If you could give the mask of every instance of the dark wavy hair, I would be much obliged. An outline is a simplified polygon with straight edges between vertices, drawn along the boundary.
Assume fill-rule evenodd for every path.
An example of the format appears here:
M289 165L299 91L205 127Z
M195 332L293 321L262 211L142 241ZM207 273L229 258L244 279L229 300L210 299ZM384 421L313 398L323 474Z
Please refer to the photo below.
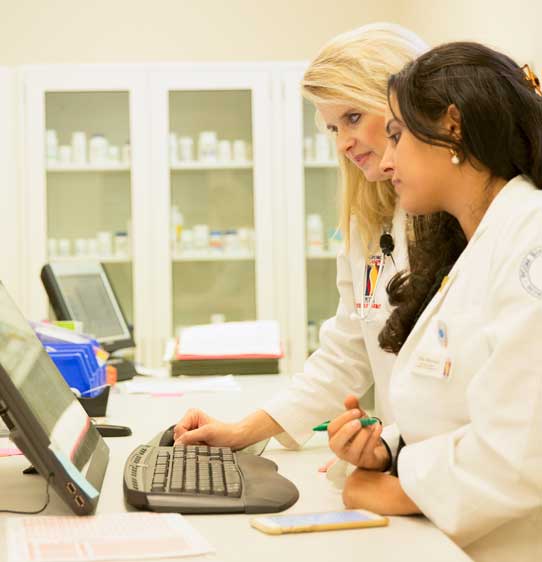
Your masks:
M500 178L508 180L520 174L528 176L537 187L542 186L542 99L521 68L509 57L478 43L456 42L442 45L427 52L390 77L388 85L388 97L395 95L402 119L409 131L421 142L454 150L462 162L467 162L478 169L487 170L491 179ZM458 222L452 215L442 212L422 217L414 217L414 239L409 248L411 272L402 272L393 277L387 288L390 302L395 308L379 336L380 346L387 351L398 353L416 321L467 244L467 240ZM461 121L460 136L450 136L438 125L452 104L458 109Z

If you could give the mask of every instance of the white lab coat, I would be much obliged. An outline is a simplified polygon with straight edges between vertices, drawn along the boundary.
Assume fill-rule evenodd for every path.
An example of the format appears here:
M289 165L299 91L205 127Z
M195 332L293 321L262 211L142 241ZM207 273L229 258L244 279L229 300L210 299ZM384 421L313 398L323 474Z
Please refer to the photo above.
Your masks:
M465 250L450 272L448 280L426 308L400 352L390 381L390 398L397 425L384 429L384 438L393 445L399 429L406 443L399 456L399 476L403 488L424 513L478 562L542 562L542 191L536 190L524 177L518 176L509 182L493 201Z
M367 318L363 320L360 313L364 295L364 271L366 264L355 220L351 222L350 253L341 252L337 259L337 284L340 299L336 315L324 323L320 331L320 347L306 361L303 373L295 375L287 389L274 397L264 406L264 410L284 428L286 432L276 436L283 445L293 448L301 446L312 434L311 428L325 420L333 418L344 410L343 400L350 393L361 397L375 384L375 413L389 424L392 420L388 397L389 378L396 356L385 352L379 347L377 338L391 310L387 299L386 286L396 271L408 268L408 256L405 231L406 221L404 212L397 208L393 221L392 234L395 244L393 255L395 266L390 258L386 259Z

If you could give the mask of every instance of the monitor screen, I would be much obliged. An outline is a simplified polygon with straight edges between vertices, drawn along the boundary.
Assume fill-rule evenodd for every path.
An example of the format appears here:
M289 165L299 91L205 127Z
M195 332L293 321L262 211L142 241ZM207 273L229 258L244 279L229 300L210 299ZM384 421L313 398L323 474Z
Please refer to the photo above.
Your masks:
M88 513L94 511L98 498L108 457L108 450L102 438L93 426L83 408L72 393L30 326L0 283L0 411L14 441L43 477L51 478L51 484L76 513Z
M99 340L124 335L123 326L118 316L112 301L107 291L100 275L91 273L79 275L64 275L58 277L58 283L67 303L68 307L73 318L79 320L83 323L85 332L91 334Z
M87 262L57 262L44 266L41 277L57 319L62 320L76 320L82 322L84 332L95 337L102 346L109 351L133 346L134 344L130 331L119 304L103 267L99 262L91 261Z

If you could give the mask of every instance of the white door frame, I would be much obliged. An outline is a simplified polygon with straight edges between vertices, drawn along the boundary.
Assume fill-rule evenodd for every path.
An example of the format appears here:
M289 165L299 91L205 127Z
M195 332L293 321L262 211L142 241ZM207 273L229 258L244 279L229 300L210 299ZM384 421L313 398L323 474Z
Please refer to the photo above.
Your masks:
M281 78L283 91L282 118L284 125L281 159L284 167L282 185L285 191L284 198L287 203L283 228L286 238L284 263L287 263L287 319L289 335L289 353L290 361L288 367L290 372L302 372L307 355L307 284L305 238L305 202L303 144L303 113L300 83L307 63L292 63L281 72Z

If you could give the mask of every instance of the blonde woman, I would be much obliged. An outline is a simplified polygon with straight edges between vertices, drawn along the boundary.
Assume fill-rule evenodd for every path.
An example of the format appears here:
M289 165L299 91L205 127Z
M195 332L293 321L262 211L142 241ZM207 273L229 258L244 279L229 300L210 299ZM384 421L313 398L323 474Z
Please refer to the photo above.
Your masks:
M326 44L309 66L302 83L303 95L315 104L318 118L326 129L335 136L342 177L342 207L340 225L345 237L345 246L337 260L337 283L340 299L336 315L323 324L320 334L320 348L306 361L303 373L294 376L288 388L272 399L263 407L237 423L224 423L210 417L200 410L190 409L175 427L174 437L177 442L186 444L201 442L238 449L275 435L285 446L299 448L312 434L312 427L348 408L357 407L357 398L365 395L374 384L377 415L386 423L393 421L387 397L389 379L395 356L380 349L377 338L391 311L385 289L389 280L397 271L408 268L404 214L396 208L396 196L387 174L380 171L379 166L386 144L384 121L388 77L427 49L425 43L412 32L393 24L379 23L365 26L337 37ZM378 440L380 430L374 434Z

